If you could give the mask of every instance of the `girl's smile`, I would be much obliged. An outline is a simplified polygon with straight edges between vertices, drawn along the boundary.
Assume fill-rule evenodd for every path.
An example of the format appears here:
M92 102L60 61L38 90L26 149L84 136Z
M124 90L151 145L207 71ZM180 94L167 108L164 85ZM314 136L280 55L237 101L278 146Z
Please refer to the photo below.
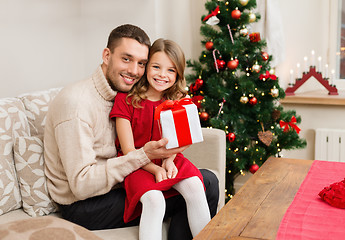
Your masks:
M156 100L161 98L164 91L174 85L177 75L176 68L174 64L165 52L160 51L153 54L150 59L147 68L147 80L149 83L149 88L146 94L150 100Z

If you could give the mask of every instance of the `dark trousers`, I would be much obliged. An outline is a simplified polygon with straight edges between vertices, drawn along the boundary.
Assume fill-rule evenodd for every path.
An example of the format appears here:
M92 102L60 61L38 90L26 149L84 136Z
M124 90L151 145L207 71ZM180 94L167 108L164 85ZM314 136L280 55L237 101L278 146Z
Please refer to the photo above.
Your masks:
M140 217L126 224L124 223L123 218L125 203L125 198L126 194L124 189L115 189L106 194L76 202L70 205L59 205L62 216L65 219L80 225L88 229L93 230L119 228L137 225L139 224ZM165 218L171 218L171 221L168 236L168 240L177 240L192 239L192 235L190 231L187 217L185 201L181 195L180 195L166 199L166 209ZM200 169L201 173L203 176L204 182L206 189L206 195L212 218L216 213L219 197L219 189L217 177L210 170Z

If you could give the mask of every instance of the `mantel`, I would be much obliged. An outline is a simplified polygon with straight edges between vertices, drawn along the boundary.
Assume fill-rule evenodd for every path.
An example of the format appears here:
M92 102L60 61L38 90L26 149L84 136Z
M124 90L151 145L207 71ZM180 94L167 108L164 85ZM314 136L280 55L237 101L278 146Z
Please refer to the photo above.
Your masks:
M321 105L330 105L341 106L345 106L345 91L339 91L339 95L328 95L328 93L324 91L313 91L301 93L297 93L294 95L286 96L284 99L280 100L280 103L285 104L302 104Z

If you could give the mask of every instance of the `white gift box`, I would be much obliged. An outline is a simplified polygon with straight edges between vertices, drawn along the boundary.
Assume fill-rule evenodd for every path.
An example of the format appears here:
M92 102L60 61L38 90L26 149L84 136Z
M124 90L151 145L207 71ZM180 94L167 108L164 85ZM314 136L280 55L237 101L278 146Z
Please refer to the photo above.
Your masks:
M203 141L203 137L201 127L198 110L195 104L191 103L183 105L181 104L176 104L168 110L162 110L159 117L162 134L162 137L167 138L169 141L165 148L169 149L179 147Z

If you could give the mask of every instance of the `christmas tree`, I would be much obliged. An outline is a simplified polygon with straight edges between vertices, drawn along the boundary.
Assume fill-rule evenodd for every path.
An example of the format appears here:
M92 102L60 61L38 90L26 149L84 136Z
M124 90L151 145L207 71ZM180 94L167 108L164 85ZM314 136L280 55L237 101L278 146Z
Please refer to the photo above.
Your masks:
M211 0L205 3L205 7L210 13L201 17L202 25L200 29L203 38L202 43L205 48L202 52L199 61L187 61L188 67L192 68L192 74L187 75L186 79L189 84L189 93L194 103L198 106L202 126L225 130L227 139L226 160L226 194L228 199L233 195L233 180L237 175L249 170L253 173L271 156L278 156L283 149L291 149L302 148L306 146L306 141L298 136L300 130L297 125L302 119L293 111L284 111L278 100L285 97L284 90L279 86L279 82L274 70L270 65L272 58L265 50L266 46L266 40L260 38L260 32L249 32L250 24L260 19L260 14L254 12L256 5L256 0Z

